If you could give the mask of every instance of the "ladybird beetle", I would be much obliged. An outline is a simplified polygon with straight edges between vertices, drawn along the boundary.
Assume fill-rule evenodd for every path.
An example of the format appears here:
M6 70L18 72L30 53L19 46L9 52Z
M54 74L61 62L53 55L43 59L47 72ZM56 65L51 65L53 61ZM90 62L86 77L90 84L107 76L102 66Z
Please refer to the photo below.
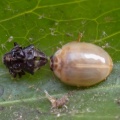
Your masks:
M83 86L85 87L94 85L106 79L106 78L110 73L112 71L113 65L112 59L106 51L100 47L96 45L89 43L74 41L66 44L53 55L50 59L50 67L52 71L53 69L54 74L63 82L69 85L76 86L81 87L79 86Z

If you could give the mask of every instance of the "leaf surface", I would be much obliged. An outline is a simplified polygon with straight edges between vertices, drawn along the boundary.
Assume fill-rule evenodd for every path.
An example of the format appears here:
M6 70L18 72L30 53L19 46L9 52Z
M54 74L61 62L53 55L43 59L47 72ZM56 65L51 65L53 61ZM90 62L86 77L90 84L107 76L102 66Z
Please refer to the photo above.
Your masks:
M1 1L0 8L0 50L1 59L0 68L0 116L1 120L25 119L28 120L48 119L46 120L55 119L71 119L69 120L76 119L74 120L81 119L120 119L120 55L119 57L120 49L120 1L118 0L62 0L20 0L5 0ZM5 66L3 65L2 58L5 53L9 51L13 48L13 43L16 42L23 46L27 46L31 44L43 51L47 56L53 55L57 49L62 47L61 46L71 41L76 40L80 32L83 33L83 37L81 41L88 42L98 45L102 47L109 53L113 60L114 65L113 70L111 74L107 79L107 80L99 84L89 88L79 88L68 86L62 83L59 79L55 77L51 70L50 72L49 63L44 67L43 67L33 75L27 74L21 78L13 79L8 72ZM44 90L46 90L55 97L59 98L69 92L73 94L69 97L69 101L67 105L67 109L62 108L58 110L54 111L50 110L51 105L45 96Z

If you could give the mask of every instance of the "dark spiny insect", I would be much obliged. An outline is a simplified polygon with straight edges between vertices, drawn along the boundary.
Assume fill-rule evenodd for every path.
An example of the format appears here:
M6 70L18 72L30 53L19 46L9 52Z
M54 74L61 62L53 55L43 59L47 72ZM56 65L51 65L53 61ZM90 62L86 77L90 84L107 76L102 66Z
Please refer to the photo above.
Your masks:
M16 75L18 74L20 78L23 74L24 76L26 71L27 72L31 74L35 74L33 73L40 68L42 66L46 64L48 60L47 59L46 55L42 52L39 50L35 49L33 45L28 46L24 48L23 48L16 43L14 43L14 48L9 52L4 55L3 61L6 66L9 70L10 74L14 77L18 76Z

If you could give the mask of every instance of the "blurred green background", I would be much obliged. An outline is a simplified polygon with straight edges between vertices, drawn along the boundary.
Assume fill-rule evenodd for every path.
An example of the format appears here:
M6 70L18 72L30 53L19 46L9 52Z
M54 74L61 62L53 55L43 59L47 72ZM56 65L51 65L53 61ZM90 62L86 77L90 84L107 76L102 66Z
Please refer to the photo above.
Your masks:
M120 96L120 30L120 0L54 0L1 0L0 5L0 53L1 57L0 68L0 120L41 120L45 119L50 120L57 119L70 120L85 119L91 120L96 119L110 119L120 119L120 102L119 104ZM80 88L68 86L60 82L60 80L55 77L53 73L49 68L49 63L44 67L43 67L33 75L27 74L21 78L13 79L10 75L8 71L2 62L2 58L5 53L9 51L13 48L13 43L16 42L23 46L27 46L31 44L43 51L47 56L53 55L57 49L62 47L64 44L77 39L79 32L83 33L82 41L87 42L93 43L102 47L110 54L113 60L114 66L113 70L111 74L107 79L107 80L99 84L89 88ZM69 98L69 101L67 105L67 109L62 108L54 111L50 109L51 105L44 95L44 90L46 90L55 97L59 98L67 93L72 92L72 94Z

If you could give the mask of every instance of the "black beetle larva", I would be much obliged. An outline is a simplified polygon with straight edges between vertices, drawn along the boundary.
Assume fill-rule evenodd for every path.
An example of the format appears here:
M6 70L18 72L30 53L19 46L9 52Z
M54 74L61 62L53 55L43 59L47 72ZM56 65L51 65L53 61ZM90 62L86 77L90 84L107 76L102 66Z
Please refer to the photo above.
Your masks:
M33 73L40 68L42 66L46 64L48 60L47 59L46 55L42 52L40 50L34 49L36 48L32 45L28 46L24 48L23 48L16 43L14 43L14 48L9 52L5 54L3 58L3 62L9 70L10 74L14 77L16 77L18 73L19 77L20 77L26 73L24 72L27 72L31 74L35 74Z

